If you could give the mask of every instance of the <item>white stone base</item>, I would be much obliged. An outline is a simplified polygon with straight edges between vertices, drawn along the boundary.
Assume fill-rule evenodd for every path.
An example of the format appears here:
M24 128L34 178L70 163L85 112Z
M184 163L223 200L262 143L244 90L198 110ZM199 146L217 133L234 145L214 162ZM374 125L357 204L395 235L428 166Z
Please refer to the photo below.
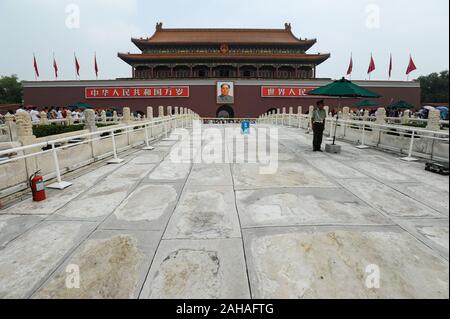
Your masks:
M47 186L45 187L48 188L53 189L57 189L62 190L72 185L72 183L63 181L59 183L59 182L54 183Z
M125 159L116 158L118 159L113 159L108 161L107 163L110 164L119 164L123 162L124 160Z
M408 162L418 161L418 160L417 158L409 157L410 156L402 158L400 159Z
M340 145L326 144L325 147L325 151L328 153L333 153L337 154L341 153L341 147Z
M152 150L156 149L152 146L150 146L142 148L142 150Z
M356 148L361 149L366 149L370 147L366 145L359 145L357 146L356 147Z

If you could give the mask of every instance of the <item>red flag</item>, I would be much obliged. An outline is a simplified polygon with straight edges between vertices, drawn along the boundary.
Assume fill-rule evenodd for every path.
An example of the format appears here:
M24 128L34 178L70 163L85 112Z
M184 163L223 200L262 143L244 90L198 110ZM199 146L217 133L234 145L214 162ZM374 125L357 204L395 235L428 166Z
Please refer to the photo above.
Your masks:
M80 66L76 56L75 54L75 66L77 75L80 76L79 70L80 72Z
M392 54L390 56L389 72L389 79L391 78L392 74L393 67L393 63Z
M96 55L95 53L94 60L94 70L95 68L96 77L98 77L98 72L99 72L96 56Z
M417 68L411 56L410 55L410 59L406 72L407 76L408 75L413 71L417 69Z
M352 56L351 56L349 65L347 71L347 76L352 74L353 68L353 61Z
M39 77L39 72L37 63L35 55L33 54L34 61L33 65L34 63L34 68L36 76L37 77Z
M53 59L53 66L55 74L55 77L58 78L58 65L57 65L55 57Z
M376 69L375 63L372 55L371 54L371 58L368 70L368 74L370 74L372 72Z

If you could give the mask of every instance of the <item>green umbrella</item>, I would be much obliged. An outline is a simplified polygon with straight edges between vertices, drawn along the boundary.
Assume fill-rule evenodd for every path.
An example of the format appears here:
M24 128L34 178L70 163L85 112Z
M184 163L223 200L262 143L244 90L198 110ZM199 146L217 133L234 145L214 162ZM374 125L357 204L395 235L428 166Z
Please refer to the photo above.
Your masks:
M306 93L308 95L316 95L325 96L357 98L359 97L372 98L377 98L381 97L379 94L372 92L349 81L344 78L340 79L329 84Z
M362 100L356 104L356 107L361 108L367 108L376 107L380 104L379 103L369 100Z
M344 78L342 78L329 84L306 93L307 95L326 96L336 97L343 98L343 97L350 98L356 98L360 97L371 98L377 98L382 97L378 94L370 91L364 88L359 86ZM337 114L336 121L335 130L333 140L333 145L335 145L336 135L338 120L339 116ZM340 108L340 98L339 100L338 109Z
M398 101L393 103L388 106L388 109L398 109L396 110L403 109L413 109L414 107L414 106L410 104L405 101L401 100Z
M85 109L94 109L94 107L84 102L78 102L74 104L68 107L71 107L69 108Z

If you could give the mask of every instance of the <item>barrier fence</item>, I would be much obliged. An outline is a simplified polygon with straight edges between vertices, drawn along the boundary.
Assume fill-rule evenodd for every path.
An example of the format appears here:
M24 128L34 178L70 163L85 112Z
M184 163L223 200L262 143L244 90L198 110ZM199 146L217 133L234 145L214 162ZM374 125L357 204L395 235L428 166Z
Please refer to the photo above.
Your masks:
M139 145L144 144L144 149L153 149L150 145L151 141L163 137L167 137L173 129L191 127L192 120L198 117L195 113L191 113L181 115L160 117L149 120L132 122L128 124L124 124L107 127L91 132L71 135L66 137L52 138L46 141L0 150L0 198L23 189L27 187L27 181L29 176L36 171L41 170L46 181L56 178L56 182L47 186L48 188L63 189L72 184L61 179L63 173L105 158L112 157L107 163L114 164L124 161L118 157L120 152ZM85 148L85 145L91 145L90 150ZM48 164L51 158L52 166ZM60 165L62 160L64 164Z
M340 119L337 122L335 117L327 117L325 125L325 134L331 139L336 131L336 138L356 143L358 148L362 149L372 147L394 151L407 155L401 158L406 161L415 161L419 158L428 159L434 159L448 162L449 158L449 132L446 130L430 130L425 128L388 124L382 124L370 121L360 119L356 120ZM258 123L274 125L281 125L301 128L307 130L311 130L311 119L308 115L300 114L266 114L258 119Z

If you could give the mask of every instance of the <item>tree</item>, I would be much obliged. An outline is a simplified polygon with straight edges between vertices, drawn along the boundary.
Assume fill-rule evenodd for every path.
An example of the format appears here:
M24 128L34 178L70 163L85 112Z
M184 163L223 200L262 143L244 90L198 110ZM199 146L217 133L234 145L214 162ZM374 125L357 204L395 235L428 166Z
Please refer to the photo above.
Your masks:
M0 77L0 104L9 104L22 103L23 99L23 92L22 83L18 79L17 75L13 75L11 76L4 76Z
M447 70L439 73L433 73L426 76L421 76L416 80L420 82L421 86L422 95L421 96L422 103L448 103L449 99L449 71Z

